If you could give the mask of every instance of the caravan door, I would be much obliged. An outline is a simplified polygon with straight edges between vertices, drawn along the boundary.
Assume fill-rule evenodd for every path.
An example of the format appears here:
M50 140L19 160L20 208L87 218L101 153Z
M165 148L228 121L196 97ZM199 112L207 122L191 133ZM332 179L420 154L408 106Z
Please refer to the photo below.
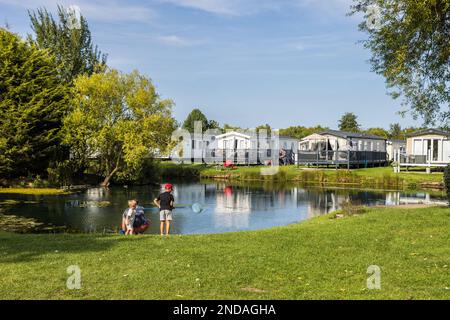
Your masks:
M423 140L417 140L419 139L415 140L414 139L413 146L413 155L425 155L423 146L424 142Z

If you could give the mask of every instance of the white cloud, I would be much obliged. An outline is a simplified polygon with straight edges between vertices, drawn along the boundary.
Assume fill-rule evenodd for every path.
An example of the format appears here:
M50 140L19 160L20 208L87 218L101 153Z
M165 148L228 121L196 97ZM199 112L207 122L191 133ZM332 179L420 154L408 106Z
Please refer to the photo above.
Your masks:
M146 7L140 6L133 6L125 4L120 4L106 3L102 5L93 4L88 2L80 5L82 13L85 13L87 17L97 20L110 21L129 21L148 22L152 20L156 15L154 11Z
M200 42L196 40L192 40L180 37L181 36L172 35L168 35L166 36L159 36L157 39L161 42L168 45L181 46L189 46L197 44L201 43Z
M192 8L197 9L208 12L217 14L230 15L236 15L235 8L235 4L240 1L232 0L160 0L163 2L171 3L179 6Z
M109 1L103 0L99 1L77 0L62 0L58 1L48 0L0 0L0 4L15 6L17 6L28 9L33 9L45 7L53 12L58 4L68 7L71 5L75 5L79 7L82 14L89 19L103 21L130 21L147 22L153 19L156 13L151 9L145 6L140 6L127 4L125 1L119 2Z
M340 36L335 35L331 34L315 34L313 35L303 36L287 39L288 46L298 51L317 50L326 50L344 48L355 45L353 42Z
M353 0L158 0L164 3L169 3L180 6L201 10L207 12L221 15L238 16L257 13L263 11L278 10L288 8L299 8L312 7L325 12L332 12L338 9L347 11Z
M158 43L170 46L183 47L187 47L201 45L208 43L208 39L199 39L181 36L173 34L169 34L157 35L149 34L144 30L141 32L118 32L111 35L107 34L103 36L110 36L114 39L118 41L126 41L127 38L130 41L135 41L141 43Z

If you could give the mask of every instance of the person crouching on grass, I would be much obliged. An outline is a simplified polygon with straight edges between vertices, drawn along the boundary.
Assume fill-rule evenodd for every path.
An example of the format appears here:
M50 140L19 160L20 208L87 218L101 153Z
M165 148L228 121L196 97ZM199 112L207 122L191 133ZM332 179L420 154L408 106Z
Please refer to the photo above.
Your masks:
M128 213L130 208L135 210L135 216L133 228L133 234L143 234L150 226L150 220L146 218L143 207L139 205L138 200L128 200L129 207L123 212L122 216L122 220L120 234L126 234L127 228L127 219Z
M154 201L155 205L159 208L160 212L160 232L161 236L164 235L164 229L168 236L170 229L170 224L173 219L172 216L172 212L174 204L174 198L171 193L173 189L172 184L165 184L165 192L160 194Z
M129 207L127 210L125 221L126 227L126 231L125 235L130 235L134 234L134 224L136 216L136 208L137 204L136 201L132 200L131 200L127 202Z

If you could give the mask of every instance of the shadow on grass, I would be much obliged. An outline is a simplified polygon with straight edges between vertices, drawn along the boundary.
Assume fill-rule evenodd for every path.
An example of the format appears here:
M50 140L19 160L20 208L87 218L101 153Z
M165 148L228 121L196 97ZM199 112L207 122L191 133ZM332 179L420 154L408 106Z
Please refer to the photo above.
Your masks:
M115 246L124 241L132 241L136 243L147 237L139 237L127 238L119 236L101 235L67 235L57 234L53 235L31 234L17 234L0 232L0 263L14 263L29 262L38 260L43 256L48 254L63 253L89 253L102 252L110 250Z

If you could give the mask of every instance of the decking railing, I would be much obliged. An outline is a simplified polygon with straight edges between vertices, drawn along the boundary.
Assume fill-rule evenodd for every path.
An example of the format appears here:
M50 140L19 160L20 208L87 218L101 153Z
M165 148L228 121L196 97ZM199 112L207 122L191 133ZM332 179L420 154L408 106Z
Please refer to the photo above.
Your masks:
M349 167L357 165L360 166L367 166L377 164L383 164L387 163L387 152L367 151L298 151L297 162L300 165L334 165L338 166L345 165Z
M209 150L204 150L202 158L205 163L212 164L222 164L227 161L231 162L234 164L248 165L255 164L264 164L270 161L273 163L280 159L279 150L267 149L211 149ZM293 153L288 151L288 155L292 155L292 159L288 159L293 162L294 158Z
M396 156L395 161L399 163L400 166L404 166L406 167L410 166L425 167L443 167L449 164L449 162L433 159L429 157L431 156L421 155L413 155L401 154Z
M400 154L400 156L399 160L400 164L420 164L422 165L427 164L429 163L428 158L426 155L414 155Z

